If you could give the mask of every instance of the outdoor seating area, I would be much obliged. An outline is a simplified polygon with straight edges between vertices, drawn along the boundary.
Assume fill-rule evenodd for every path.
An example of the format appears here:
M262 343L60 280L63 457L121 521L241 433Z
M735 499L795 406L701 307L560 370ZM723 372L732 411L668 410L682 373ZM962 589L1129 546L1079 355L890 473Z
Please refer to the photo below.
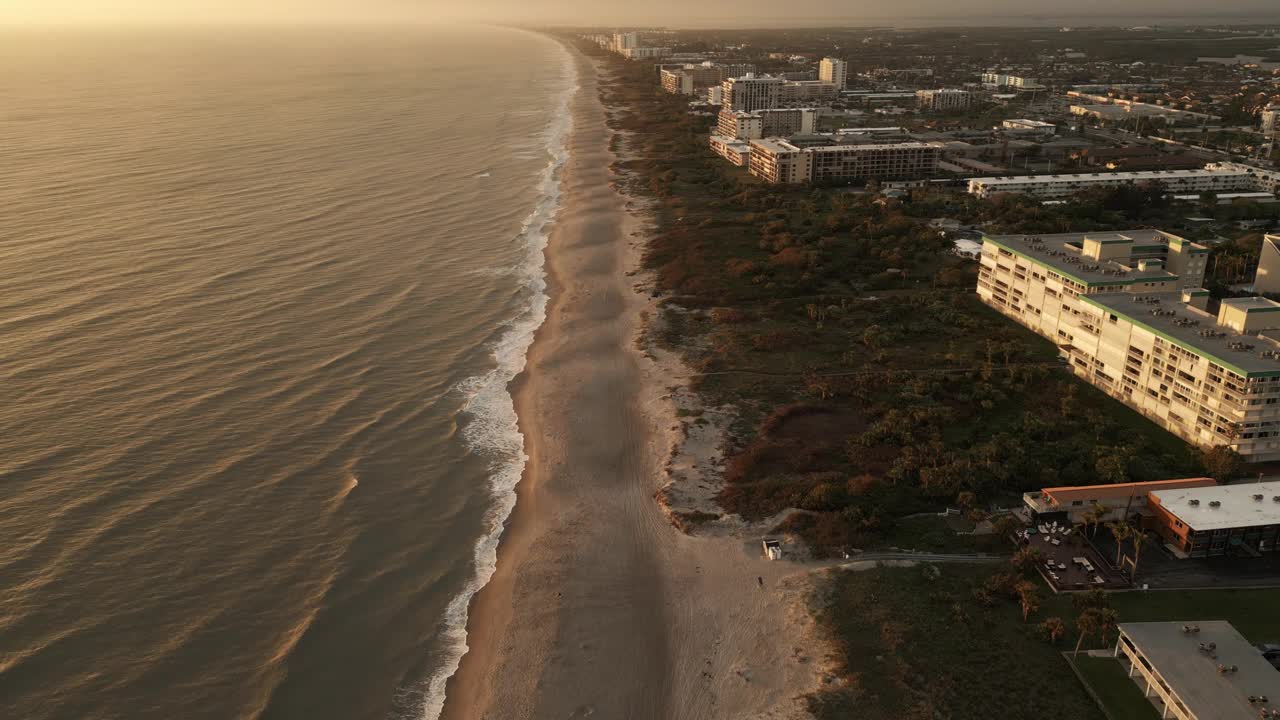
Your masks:
M1020 535L1021 541L1040 552L1045 558L1038 570L1056 591L1068 591L1088 589L1094 587L1106 588L1125 585L1123 578L1113 576L1103 569L1104 565L1076 528L1054 522L1026 528Z

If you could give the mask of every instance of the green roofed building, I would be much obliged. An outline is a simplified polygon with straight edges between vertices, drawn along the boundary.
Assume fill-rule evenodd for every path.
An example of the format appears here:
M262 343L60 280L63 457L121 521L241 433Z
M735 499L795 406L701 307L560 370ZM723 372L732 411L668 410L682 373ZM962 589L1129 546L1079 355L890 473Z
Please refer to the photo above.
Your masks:
M1280 303L1257 297L1223 300L1216 314L1208 311L1209 293L1201 287L1207 249L1167 233L1143 230L1118 233L984 237L977 293L984 302L1055 342L1077 375L1140 412L1169 431L1199 446L1229 445L1251 461L1280 460Z

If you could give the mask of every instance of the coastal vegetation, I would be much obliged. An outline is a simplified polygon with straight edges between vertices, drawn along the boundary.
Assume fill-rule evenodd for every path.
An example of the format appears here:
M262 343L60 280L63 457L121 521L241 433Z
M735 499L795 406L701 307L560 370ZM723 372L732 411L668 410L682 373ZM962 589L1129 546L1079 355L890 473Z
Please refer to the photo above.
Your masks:
M1280 592L1274 589L1105 593L1101 591L1072 595L1041 595L1005 566L922 566L835 573L817 615L835 639L840 680L812 698L809 706L819 720L856 716L868 720L988 717L996 707L1004 719L1019 720L1043 717L1047 707L1061 717L1102 719L1103 715L1067 663L1074 662L1108 706L1124 707L1133 697L1114 677L1113 668L1086 656L1084 650L1113 646L1118 622L1185 620L1204 616L1205 608L1213 608L1212 617L1229 620L1245 637L1257 643L1280 639L1280 622L1265 609L1280 601ZM1023 620L1029 594L1035 606ZM1082 653L1074 659L1068 657L1079 644Z
M653 199L654 230L645 260L664 296L661 341L681 351L696 373L691 382L710 405L732 405L736 411L720 503L726 510L752 520L778 518L778 529L803 537L818 554L886 544L904 515L946 507L966 492L983 508L1014 504L1023 491L1045 486L1176 477L1204 472L1200 453L1070 374L1058 360L1055 346L986 307L975 296L976 264L951 252L952 241L928 224L935 217L957 218L995 232L1042 232L1123 228L1150 213L1165 212L1159 199L1137 190L1093 194L1077 202L1049 207L1017 199L983 203L963 194L917 191L897 200L869 189L766 185L711 153L705 144L712 117L689 113L686 100L659 91L650 65L606 59L612 78L603 89L614 129L625 137L630 156L620 167L633 192Z

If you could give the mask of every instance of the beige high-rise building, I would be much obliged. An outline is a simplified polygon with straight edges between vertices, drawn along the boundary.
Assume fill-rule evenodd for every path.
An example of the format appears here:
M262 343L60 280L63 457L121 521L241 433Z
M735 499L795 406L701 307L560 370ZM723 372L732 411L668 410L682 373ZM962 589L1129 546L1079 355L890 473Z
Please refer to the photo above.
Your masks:
M774 108L745 113L722 110L717 119L717 134L729 138L744 140L758 139L764 137L785 137L790 135L812 133L814 129L815 111L810 108Z
M827 57L820 61L818 79L824 82L834 84L837 90L844 90L847 84L847 79L848 67L846 62L842 60Z
M1280 341L1280 304L1263 298L1223 299L1216 314L1208 312L1209 292L1201 288L1208 249L1170 234L1151 229L1112 233L984 237L977 292L982 301L1056 343L1074 373L1189 442L1203 446L1227 445L1252 461L1280 460Z
M764 76L758 77L751 74L736 78L728 78L722 83L723 93L723 105L725 109L737 112L746 112L777 107L780 103L780 89L786 81L778 77Z
M1259 261L1253 285L1254 292L1269 294L1280 293L1280 234L1266 234L1262 242Z
M916 92L918 106L921 110L942 112L966 109L972 105L975 95L970 91L955 89L937 89L935 90L920 90Z
M820 146L801 148L783 139L765 139L751 141L750 173L771 183L828 182L844 182L857 180L922 178L936 173L941 155L942 144L917 142L885 144L859 144Z
M1269 138L1280 139L1280 105L1270 105L1263 110L1261 128L1262 133Z

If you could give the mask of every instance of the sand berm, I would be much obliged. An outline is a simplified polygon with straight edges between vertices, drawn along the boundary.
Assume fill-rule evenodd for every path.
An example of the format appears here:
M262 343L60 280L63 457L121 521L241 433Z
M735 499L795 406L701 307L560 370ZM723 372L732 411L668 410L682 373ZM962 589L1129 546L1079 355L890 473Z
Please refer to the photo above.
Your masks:
M818 658L813 656L812 623L802 604L804 579L793 568L761 559L758 548L741 538L687 536L672 526L654 498L679 428L671 398L672 358L663 360L639 348L643 319L656 312L639 268L645 228L643 205L622 195L612 166L616 159L599 90L608 67L573 50L581 84L570 105L574 124L563 180L564 203L545 251L551 296L548 315L531 349L527 370L513 385L528 461L513 514L500 544L496 574L472 602L468 631L469 650L447 687L446 720L571 718L686 719L803 718L803 695L816 687Z

